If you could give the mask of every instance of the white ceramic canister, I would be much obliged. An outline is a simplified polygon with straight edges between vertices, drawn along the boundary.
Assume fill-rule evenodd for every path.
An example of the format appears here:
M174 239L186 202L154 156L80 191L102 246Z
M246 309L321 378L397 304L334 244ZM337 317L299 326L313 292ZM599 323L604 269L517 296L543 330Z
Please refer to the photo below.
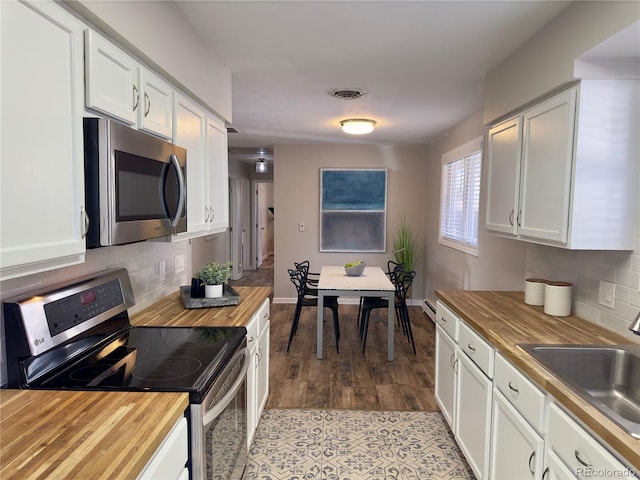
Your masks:
M544 313L555 316L570 316L571 310L572 284L567 282L548 282L545 284L544 309Z
M545 301L545 285L548 281L544 279L531 278L525 280L525 292L524 299L525 303L529 305L540 306L544 305Z

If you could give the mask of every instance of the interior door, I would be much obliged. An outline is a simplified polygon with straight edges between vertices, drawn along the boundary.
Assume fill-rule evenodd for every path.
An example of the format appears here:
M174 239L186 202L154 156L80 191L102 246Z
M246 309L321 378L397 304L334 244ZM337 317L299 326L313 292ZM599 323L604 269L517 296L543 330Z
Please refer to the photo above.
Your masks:
M232 272L231 279L236 280L242 277L243 270L242 241L242 195L242 185L239 178L230 176L229 181L230 227L231 225L230 238L230 244L232 267Z

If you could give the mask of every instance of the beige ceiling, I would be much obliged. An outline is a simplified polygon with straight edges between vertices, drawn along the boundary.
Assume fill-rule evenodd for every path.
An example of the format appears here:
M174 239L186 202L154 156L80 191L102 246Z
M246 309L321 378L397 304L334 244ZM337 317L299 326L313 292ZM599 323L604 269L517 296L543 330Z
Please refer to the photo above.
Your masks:
M233 126L241 132L229 135L229 145L241 151L283 143L329 143L420 144L429 143L482 107L484 76L564 8L569 2L545 1L239 1L181 1L177 3L197 32L232 73ZM353 117L373 118L379 123L373 134L358 137L348 136L340 131L339 120ZM364 89L368 94L357 100L345 101L331 97L327 91L337 88Z

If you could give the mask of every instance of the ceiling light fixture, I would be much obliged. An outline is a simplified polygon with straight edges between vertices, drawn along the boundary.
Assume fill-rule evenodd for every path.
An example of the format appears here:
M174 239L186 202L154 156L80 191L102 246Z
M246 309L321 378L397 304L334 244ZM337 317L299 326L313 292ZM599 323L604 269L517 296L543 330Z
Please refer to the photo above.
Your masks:
M372 132L377 122L373 120L367 119L348 119L340 121L342 129L345 133L358 135L363 134L367 134Z
M264 158L260 158L258 162L255 163L255 166L256 172L261 173L266 173L268 170L267 165Z

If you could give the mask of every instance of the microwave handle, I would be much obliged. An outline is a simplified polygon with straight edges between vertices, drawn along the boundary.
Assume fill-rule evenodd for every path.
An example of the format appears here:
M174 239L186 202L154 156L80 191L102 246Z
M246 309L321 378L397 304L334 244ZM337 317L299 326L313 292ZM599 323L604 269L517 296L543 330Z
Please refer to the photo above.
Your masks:
M179 187L179 200L177 209L175 217L171 221L171 226L176 227L182 215L184 209L185 199L185 185L183 173L178 160L175 154L171 154L167 163L171 163L174 167L176 171Z

